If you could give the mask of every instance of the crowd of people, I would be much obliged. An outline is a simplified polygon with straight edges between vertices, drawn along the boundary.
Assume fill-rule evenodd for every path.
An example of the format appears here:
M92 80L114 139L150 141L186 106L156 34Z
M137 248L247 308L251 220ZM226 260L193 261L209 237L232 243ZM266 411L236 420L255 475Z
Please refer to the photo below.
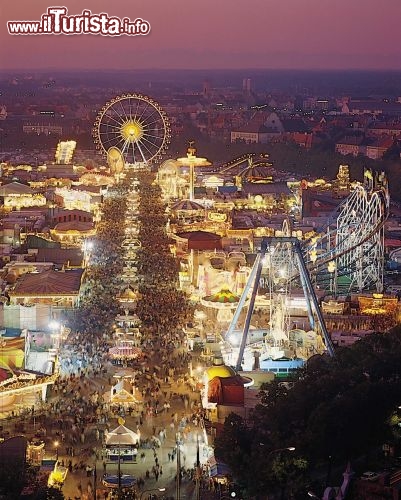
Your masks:
M171 482L174 489L174 467L177 433L182 441L194 444L194 430L200 427L204 415L198 395L189 383L188 368L190 356L186 351L182 326L192 318L193 310L185 294L177 290L178 270L176 262L171 253L165 227L164 207L160 199L160 189L153 184L152 173L136 173L139 178L138 190L139 200L138 211L140 250L136 253L135 264L137 271L135 283L139 293L135 311L141 322L140 348L145 355L131 368L131 381L142 396L143 404L133 408L111 405L106 396L118 380L114 377L119 368L112 364L108 353L113 341L113 323L117 315L124 313L117 299L126 284L121 280L126 257L122 243L126 237L127 221L124 216L129 208L128 195L133 188L128 175L124 185L110 192L102 207L102 219L88 259L79 308L75 317L69 319L72 330L59 352L59 377L49 391L47 402L31 414L25 414L25 423L33 420L32 439L45 441L47 449L57 455L61 464L68 468L70 477L65 494L68 499L91 498L93 477L97 462L103 465L103 474L108 472L104 443L106 435L116 423L116 417L124 416L128 426L140 433L138 464L144 464L143 474L137 477L136 490L125 493L127 498L138 498L140 491L156 484ZM194 477L194 463L185 462L184 455L180 476L191 485ZM87 476L87 492L83 485Z
M193 315L193 309L184 293L177 289L178 281L178 265L176 260L170 252L170 242L166 232L166 221L165 208L161 200L161 190L153 181L149 174L141 174L139 189L140 201L138 218L140 223L139 238L141 242L141 249L137 252L138 285L140 296L137 308L137 313L141 320L146 333L147 339L151 341L158 350L165 350L172 342L175 346L183 341L181 325L185 324Z
M72 325L76 330L91 336L101 334L109 331L119 310L119 305L117 297L122 285L121 276L124 264L122 243L125 237L125 222L124 215L127 209L127 200L120 190L116 191L110 190L108 196L102 205L102 219L97 225L96 236L86 245L87 264L80 292L80 302ZM128 193L129 186L125 184L125 193Z

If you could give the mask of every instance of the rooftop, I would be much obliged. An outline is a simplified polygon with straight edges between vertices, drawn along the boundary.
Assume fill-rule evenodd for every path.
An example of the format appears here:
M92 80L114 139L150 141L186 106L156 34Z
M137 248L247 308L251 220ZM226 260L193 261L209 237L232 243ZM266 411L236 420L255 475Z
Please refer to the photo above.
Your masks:
M59 271L49 270L39 273L27 273L18 279L13 289L9 291L10 296L33 295L78 295L81 283L81 278L83 273L83 269L79 269L77 270Z

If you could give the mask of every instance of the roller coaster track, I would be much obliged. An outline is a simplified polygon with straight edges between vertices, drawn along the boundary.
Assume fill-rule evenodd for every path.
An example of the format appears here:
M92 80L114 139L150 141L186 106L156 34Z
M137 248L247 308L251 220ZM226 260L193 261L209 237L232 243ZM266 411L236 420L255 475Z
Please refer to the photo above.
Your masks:
M386 179L383 173L374 177L371 171L367 170L364 177L364 184L356 186L349 196L345 199L329 217L325 227L316 230L318 236L301 243L307 270L316 286L334 280L337 284L338 278L347 277L349 282L347 292L364 290L374 288L381 293L383 286L384 252L384 225L389 213L390 204ZM220 169L220 173L237 175L241 176L250 169L260 166L271 166L268 160L256 154L248 154L237 158L226 164ZM291 236L291 229L283 232L287 236ZM331 273L327 270L330 263ZM300 278L298 273L293 279ZM241 166L246 162L247 166ZM343 282L342 287L346 286Z
M252 153L237 158L223 165L218 173L225 174L230 174L242 176L246 171L252 168L259 167L271 167L272 165L268 160L268 158L264 159L259 155ZM238 168L238 172L234 170L247 161L247 165L241 168Z
M256 155L251 153L249 154L243 155L232 160L226 163L221 166L220 171L222 173L230 173L231 169L233 169L241 164L245 162L248 162L253 159Z
M384 251L384 224L388 216L390 204L386 180L384 174L376 175L374 180L371 171L365 171L364 185L357 185L351 193L337 208L329 217L326 226L317 230L318 236L302 243L302 249L307 269L316 285L323 284L329 280L333 280L337 283L339 277L347 276L349 280L348 292L374 288L381 293L383 286ZM264 159L255 154L248 154L237 158L224 165L219 173L243 176L244 173L258 166L271 166L268 159ZM330 275L327 267L330 262L332 271ZM291 231L283 231L287 236L291 236ZM241 166L246 162L247 166Z
M317 285L330 283L330 291L336 295L337 291L337 278L343 276L348 278L347 292L367 290L374 287L381 293L383 285L384 247L384 225L389 213L389 198L386 179L383 175L374 181L371 174L370 181L362 185L357 185L351 193L340 205L333 216L329 217L326 227L313 238L302 242L292 234L291 224L289 220L284 221L282 236L263 238L254 264L225 337L229 339L235 328L246 299L250 292L250 297L239 348L236 369L240 370L244 354L252 316L258 291L260 287L269 289L271 327L274 336L274 312L272 307L274 295L280 294L285 297L289 295L294 282L299 282L303 290L311 329L320 332L329 355L334 356L334 350L315 291ZM281 314L285 314L288 308L280 308ZM330 262L334 267L329 271Z
M308 240L302 244L303 251L308 271L317 284L326 281L330 275L327 268L330 262L334 262L331 279L335 272L335 278L348 275L350 282L348 291L358 291L375 287L378 292L382 291L383 281L384 251L384 225L389 213L389 199L387 189L385 185L370 187L360 185L356 187L347 199L342 202L336 222L335 229L330 222L317 238Z

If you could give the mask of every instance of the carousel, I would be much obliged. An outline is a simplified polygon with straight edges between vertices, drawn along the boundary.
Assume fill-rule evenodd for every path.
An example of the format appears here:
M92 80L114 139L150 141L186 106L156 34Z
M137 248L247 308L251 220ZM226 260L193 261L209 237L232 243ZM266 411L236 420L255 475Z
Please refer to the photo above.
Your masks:
M122 424L121 423L118 427L106 434L105 441L106 462L111 463L115 463L121 461L135 463L140 441L140 435L129 429ZM119 421L124 421L120 417Z
M123 474L121 470L121 463L136 463L136 459L141 436L124 426L125 421L120 417L118 420L119 426L112 431L106 434L105 441L105 448L106 464L117 463L118 467L117 474L104 473L102 484L111 489L131 488L136 484L137 480L132 474Z
M138 292L132 285L128 284L126 288L117 296L117 300L119 301L120 305L129 311L134 310L139 297L139 293Z
M112 186L115 182L114 176L105 171L99 172L101 171L85 171L79 179L80 183L87 186Z
M213 310L216 314L215 318L221 330L222 329L227 326L232 320L234 311L240 301L240 297L232 292L228 287L222 287L217 293L203 297L200 301L201 305L205 307L209 318L208 310L209 311Z
M205 210L203 206L196 202L188 199L184 199L177 202L172 205L165 210L175 220L191 222L200 221L204 220L205 216Z
M141 339L141 334L139 329L140 321L137 315L131 313L126 303L125 315L119 315L116 317L115 334L115 345L109 349L109 356L114 364L121 364L125 365L128 361L134 361L139 359L143 356L143 352L138 345L140 345Z
M140 359L143 355L142 350L134 345L134 340L123 338L125 339L118 339L115 346L109 349L109 356L111 360L117 364L124 364L124 362L136 360Z

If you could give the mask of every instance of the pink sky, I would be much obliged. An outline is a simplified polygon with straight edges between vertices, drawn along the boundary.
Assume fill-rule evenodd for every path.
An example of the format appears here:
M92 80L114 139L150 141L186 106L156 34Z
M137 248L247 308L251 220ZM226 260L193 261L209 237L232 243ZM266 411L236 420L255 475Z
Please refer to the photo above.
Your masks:
M107 69L160 68L220 69L229 68L356 68L401 69L401 0L142 0L68 0L63 3L39 0L5 0L0 3L0 69L51 68L103 68ZM148 36L114 38L91 35L57 36L10 36L5 23L10 20L37 20L53 4L67 7L70 15L80 14L84 8L96 13L105 12L111 16L135 18L140 17L151 23L151 32Z

